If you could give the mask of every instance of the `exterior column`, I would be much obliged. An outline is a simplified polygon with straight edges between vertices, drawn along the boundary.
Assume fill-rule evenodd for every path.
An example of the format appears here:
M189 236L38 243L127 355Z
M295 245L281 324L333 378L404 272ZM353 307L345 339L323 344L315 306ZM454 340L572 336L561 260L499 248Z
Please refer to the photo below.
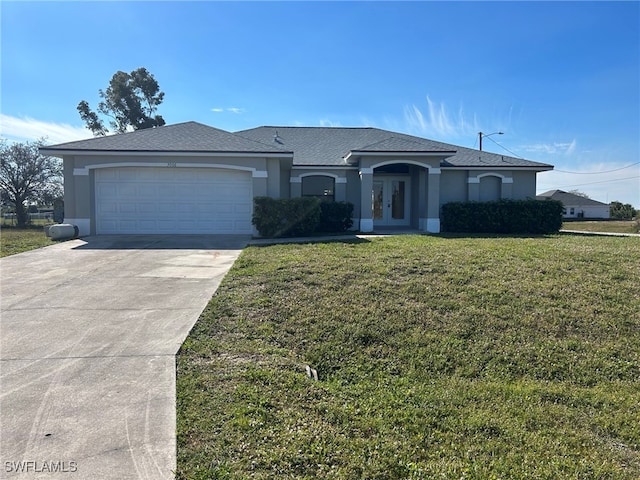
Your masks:
M361 206L360 217L360 232L373 232L373 216L372 201L373 179L373 168L360 168L361 190L361 198L360 202Z
M430 233L440 233L440 220L439 216L440 212L440 180L441 168L430 168L428 174L427 206L427 214L426 231Z
M298 198L302 196L302 179L299 177L291 177L290 182L290 198Z
M93 200L88 202L84 199L93 199L95 194L92 190L93 178L90 174L90 170L86 168L74 168L74 160L66 162L66 157L64 162L65 178L70 181L65 181L64 190L64 223L72 224L78 227L79 232L79 236L83 236L95 234L95 224L92 220L93 216L92 211L95 207Z

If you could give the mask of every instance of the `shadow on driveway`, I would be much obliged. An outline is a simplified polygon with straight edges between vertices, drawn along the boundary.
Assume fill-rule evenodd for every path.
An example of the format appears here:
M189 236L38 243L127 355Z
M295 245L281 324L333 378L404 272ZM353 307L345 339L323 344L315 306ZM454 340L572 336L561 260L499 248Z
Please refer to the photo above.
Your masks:
M192 250L196 249L207 250L239 250L247 246L251 239L251 235L98 235L80 238L82 244L73 248L78 250L139 250L143 249Z

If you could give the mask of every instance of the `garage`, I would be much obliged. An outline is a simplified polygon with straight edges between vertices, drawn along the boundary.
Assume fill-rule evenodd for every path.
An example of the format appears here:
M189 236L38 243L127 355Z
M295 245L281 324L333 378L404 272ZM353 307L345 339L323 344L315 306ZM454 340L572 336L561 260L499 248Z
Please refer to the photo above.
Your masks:
M251 172L246 171L211 168L159 167L120 167L95 169L95 192L96 234L252 234L251 222L253 201Z

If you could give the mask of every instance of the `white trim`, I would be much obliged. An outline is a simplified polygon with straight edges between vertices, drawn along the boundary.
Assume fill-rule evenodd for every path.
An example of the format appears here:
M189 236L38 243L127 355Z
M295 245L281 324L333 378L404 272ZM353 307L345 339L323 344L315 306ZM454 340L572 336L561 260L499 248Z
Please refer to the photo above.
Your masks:
M422 152L400 151L374 152L359 151L355 150L350 152L342 158L347 161L353 156L359 156L363 157L374 156L390 156L413 157L438 157L447 158L456 155L456 151L440 152Z
M488 166L479 166L475 167L467 166L445 167L441 167L442 170L460 171L487 170L495 170L518 171L533 171L537 172L544 171L549 171L553 170L554 166L546 167L530 167L516 166L506 167L492 166L486 165Z
M466 182L470 184L480 183L480 179L482 178L491 176L500 178L504 184L513 184L513 179L512 177L499 174L497 173L490 172L477 175L474 177L469 177Z
M124 150L120 151L70 150L53 150L44 148L39 150L43 155L56 156L64 155L87 156L136 156L159 157L182 157L186 156L191 157L230 157L285 158L293 158L293 153L287 152L278 153L260 152L214 152L168 151L128 151Z
M426 221L426 231L430 233L440 233L440 219L438 218L427 218Z
M90 231L91 221L89 218L66 218L65 216L63 223L77 226L79 231L79 236L85 236L90 235Z
M329 177L334 179L335 184L347 184L347 179L338 175L324 172L311 172L309 173L300 174L296 177L290 177L290 183L302 183L302 178L306 177L315 176L322 176Z
M268 171L258 170L255 168L242 166L223 164L180 162L115 162L117 163L94 164L79 168L74 168L73 175L78 176L88 175L90 170L109 168L132 167L170 168L210 168L230 170L237 170L251 172L253 178L268 178Z
M435 173L440 173L439 167L435 167L425 163L412 160L388 160L372 165L371 170L382 166L396 164L409 164L414 165L428 169L430 174L432 169Z
M293 165L291 170L315 170L319 169L328 170L356 170L359 168L356 166L338 166L308 165Z
M372 232L373 230L373 219L360 219L360 229L358 229L362 232Z
M359 173L360 175L367 174L373 174L373 168L370 168L364 167L360 169Z

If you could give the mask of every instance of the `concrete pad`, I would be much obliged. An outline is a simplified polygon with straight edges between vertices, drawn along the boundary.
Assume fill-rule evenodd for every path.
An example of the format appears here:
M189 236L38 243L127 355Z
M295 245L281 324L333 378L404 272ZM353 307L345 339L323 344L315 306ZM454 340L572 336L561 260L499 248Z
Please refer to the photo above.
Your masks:
M41 249L0 259L1 301L0 334L0 478L169 479L176 467L175 408L175 354L249 237L188 236L103 236L69 241Z

